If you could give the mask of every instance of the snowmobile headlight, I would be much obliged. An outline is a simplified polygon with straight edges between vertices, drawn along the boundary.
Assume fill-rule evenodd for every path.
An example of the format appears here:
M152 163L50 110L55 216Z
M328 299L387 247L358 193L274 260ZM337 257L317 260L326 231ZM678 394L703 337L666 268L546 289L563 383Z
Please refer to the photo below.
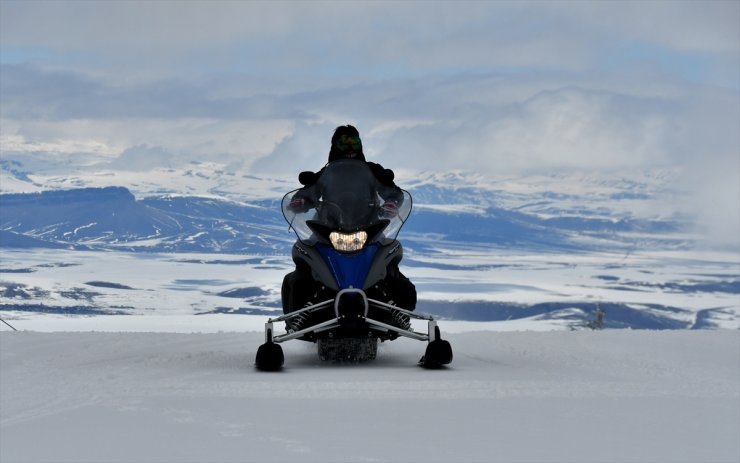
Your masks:
M329 237L332 245L337 251L348 252L360 251L364 246L367 239L367 233L364 231L358 231L358 232L347 234L336 232L331 232Z

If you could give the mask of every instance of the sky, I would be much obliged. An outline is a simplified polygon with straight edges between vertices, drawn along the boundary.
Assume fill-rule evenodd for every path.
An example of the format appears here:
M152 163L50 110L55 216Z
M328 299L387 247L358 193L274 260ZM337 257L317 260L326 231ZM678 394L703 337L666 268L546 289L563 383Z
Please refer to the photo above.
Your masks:
M328 1L70 1L0 0L0 154L6 158L26 156L68 161L69 165L105 163L130 169L184 165L192 161L215 160L237 170L261 174L319 168L325 161L333 128L349 123L359 128L367 157L394 169L516 174L570 170L614 171L667 168L680 171L680 183L692 191L689 207L706 221L722 221L717 233L729 236L740 234L740 1Z

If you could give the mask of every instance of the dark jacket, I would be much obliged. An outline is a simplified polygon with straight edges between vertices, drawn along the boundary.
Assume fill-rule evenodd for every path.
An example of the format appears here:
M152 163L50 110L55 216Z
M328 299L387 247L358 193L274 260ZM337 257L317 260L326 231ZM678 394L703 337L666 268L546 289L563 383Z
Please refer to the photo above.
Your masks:
M394 188L399 188L394 182L395 175L392 170L383 168L382 165L372 162L366 162L366 163L380 183L386 186ZM319 172L306 171L299 173L299 182L306 187L314 185L325 169L323 167ZM337 159L331 159L330 155L330 162Z
M384 201L394 201L399 208L403 202L403 192L394 182L394 174L392 170L383 168L380 164L364 161L369 168L373 175L376 183L374 189ZM294 198L303 198L306 203L306 207L314 207L321 195L321 191L324 187L320 185L320 179L326 167L326 166L318 172L304 171L299 176L299 182L304 185L294 196Z

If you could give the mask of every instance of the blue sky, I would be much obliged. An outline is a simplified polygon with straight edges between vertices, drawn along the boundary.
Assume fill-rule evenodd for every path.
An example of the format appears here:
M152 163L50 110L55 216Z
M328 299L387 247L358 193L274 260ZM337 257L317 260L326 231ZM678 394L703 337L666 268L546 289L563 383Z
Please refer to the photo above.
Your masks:
M291 165L296 169L317 169L324 161L333 127L351 122L360 128L368 156L393 168L523 174L561 169L610 170L668 167L685 171L684 183L695 188L698 204L709 200L705 181L712 178L712 204L720 204L721 217L739 208L740 148L740 1L378 1L374 2L254 1L68 1L0 0L0 139L3 157L43 153L60 158L82 154L106 160L148 159L140 168L212 159L244 171L270 173Z

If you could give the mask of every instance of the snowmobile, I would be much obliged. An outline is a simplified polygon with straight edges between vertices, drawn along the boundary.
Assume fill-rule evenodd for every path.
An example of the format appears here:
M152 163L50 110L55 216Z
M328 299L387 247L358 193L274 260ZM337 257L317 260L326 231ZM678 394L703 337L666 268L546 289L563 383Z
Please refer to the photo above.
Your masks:
M284 363L284 355L280 343L296 339L316 343L319 357L324 361L358 363L375 359L379 342L405 337L427 342L426 350L418 364L427 368L439 368L451 362L453 357L450 343L442 338L434 316L415 312L413 307L400 307L395 301L407 299L398 294L388 294L382 289L387 281L399 275L398 266L404 251L396 237L411 213L412 199L408 191L400 190L404 197L393 214L387 214L377 190L377 182L364 160L336 160L325 167L318 186L325 185L315 203L305 210L291 210L291 200L299 190L294 190L284 195L281 205L283 216L298 238L292 249L292 257L297 269L301 268L309 275L314 297L300 307L290 307L285 304L294 288L283 287L284 315L268 319L265 325L265 343L258 347L255 364L257 369L265 371L280 370ZM427 321L427 332L415 331L411 325L411 319ZM286 331L277 335L274 326L285 321Z

